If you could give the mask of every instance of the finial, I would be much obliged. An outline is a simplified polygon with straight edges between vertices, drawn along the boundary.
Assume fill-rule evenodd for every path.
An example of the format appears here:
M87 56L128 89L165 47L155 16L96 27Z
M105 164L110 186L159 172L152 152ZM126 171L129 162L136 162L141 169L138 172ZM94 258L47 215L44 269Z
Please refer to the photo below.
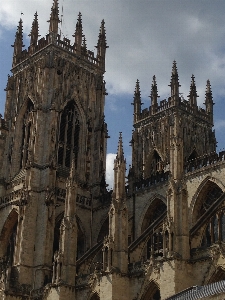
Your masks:
M177 68L177 64L175 60L173 62L172 71L172 75L174 75L178 74Z
M82 16L81 12L79 12L77 22L76 27L82 28Z

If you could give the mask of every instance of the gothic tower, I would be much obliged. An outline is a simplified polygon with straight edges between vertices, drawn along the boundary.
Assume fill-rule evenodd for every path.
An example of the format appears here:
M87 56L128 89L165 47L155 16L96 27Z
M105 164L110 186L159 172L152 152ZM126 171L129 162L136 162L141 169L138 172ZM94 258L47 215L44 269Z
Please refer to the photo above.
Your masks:
M58 284L60 282L74 289L76 271L75 267L76 261L91 245L91 224L92 208L102 200L106 191L104 178L105 174L107 126L104 120L105 84L104 80L105 66L105 57L107 45L104 20L101 24L97 45L97 55L87 49L86 42L82 28L82 19L79 13L74 35L74 41L59 36L59 7L58 0L53 1L49 22L49 31L46 37L39 38L37 13L35 13L30 35L30 46L24 51L22 21L20 19L15 39L12 68L12 75L8 78L4 120L1 120L1 200L0 210L2 227L0 254L5 270L3 290L8 293L20 294L22 290L26 294L32 295L34 291L42 288L48 283ZM67 293L58 297L62 300ZM80 206L76 210L76 200Z

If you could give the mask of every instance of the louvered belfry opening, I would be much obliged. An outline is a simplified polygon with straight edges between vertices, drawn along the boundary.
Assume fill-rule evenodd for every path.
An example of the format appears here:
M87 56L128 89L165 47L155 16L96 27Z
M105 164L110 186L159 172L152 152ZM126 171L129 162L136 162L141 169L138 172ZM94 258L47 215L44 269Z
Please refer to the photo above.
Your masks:
M58 156L58 163L60 166L69 168L71 165L72 157L74 152L75 164L75 168L77 168L78 155L79 151L79 144L80 126L79 115L76 107L74 101L70 101L66 106L63 111L61 116L60 127L59 139Z

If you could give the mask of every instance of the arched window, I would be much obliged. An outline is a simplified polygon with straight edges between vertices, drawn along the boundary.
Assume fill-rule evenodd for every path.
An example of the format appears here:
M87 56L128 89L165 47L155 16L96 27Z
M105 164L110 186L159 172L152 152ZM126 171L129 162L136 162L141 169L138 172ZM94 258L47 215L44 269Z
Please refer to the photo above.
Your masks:
M142 225L141 232L143 232L154 222L158 219L159 219L161 215L165 212L167 208L165 203L160 199L155 199L149 207L145 215Z
M29 99L28 99L26 112L25 113L23 117L22 137L21 152L20 168L24 168L28 159L28 154L30 143L31 130L32 120L32 112L34 108L33 102Z
M13 261L14 254L16 242L17 228L18 222L16 222L12 230L9 240L7 248L6 257L6 265L12 265Z
M209 180L204 186L200 192L197 199L196 200L193 212L193 224L197 222L202 216L206 211L208 211L211 206L214 203L220 198L223 193L222 189L215 183Z
M60 129L59 137L58 158L58 164L62 166L63 167L70 167L73 156L73 152L74 153L75 163L75 168L77 168L77 164L79 149L79 142L80 126L79 115L76 108L74 101L70 101L66 106L63 111L61 116Z
M145 293L144 294L141 298L141 300L159 300L161 299L160 292L159 288L158 287L155 283L155 282L151 281L153 282L150 282L149 286Z

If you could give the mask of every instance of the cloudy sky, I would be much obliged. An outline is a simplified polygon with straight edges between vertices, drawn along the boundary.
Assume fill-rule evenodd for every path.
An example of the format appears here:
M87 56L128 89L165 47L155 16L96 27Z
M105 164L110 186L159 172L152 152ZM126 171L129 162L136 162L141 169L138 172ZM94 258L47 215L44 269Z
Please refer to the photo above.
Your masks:
M72 40L78 13L82 12L83 27L89 49L94 50L97 40L101 20L105 19L107 34L107 40L109 47L107 54L105 79L107 84L108 95L106 99L106 117L110 138L108 142L108 166L107 175L110 182L112 177L112 162L116 151L119 132L123 132L124 149L128 164L130 163L131 155L129 144L131 138L132 128L133 107L131 105L136 79L140 79L143 107L148 107L152 76L156 75L159 93L161 100L169 96L170 89L168 85L170 81L172 62L176 59L181 86L180 91L186 99L190 85L191 75L194 73L197 87L199 106L203 106L206 80L210 78L215 105L214 107L215 115L214 121L219 150L225 147L225 17L225 0L219 0L128 0L59 0L62 18L61 33ZM16 29L20 16L24 20L24 44L30 43L27 39L35 11L38 13L40 32L42 36L48 32L48 22L52 0L8 0L2 2L0 6L0 60L1 64L0 83L0 113L4 113L5 94L4 90L12 59L12 47Z

